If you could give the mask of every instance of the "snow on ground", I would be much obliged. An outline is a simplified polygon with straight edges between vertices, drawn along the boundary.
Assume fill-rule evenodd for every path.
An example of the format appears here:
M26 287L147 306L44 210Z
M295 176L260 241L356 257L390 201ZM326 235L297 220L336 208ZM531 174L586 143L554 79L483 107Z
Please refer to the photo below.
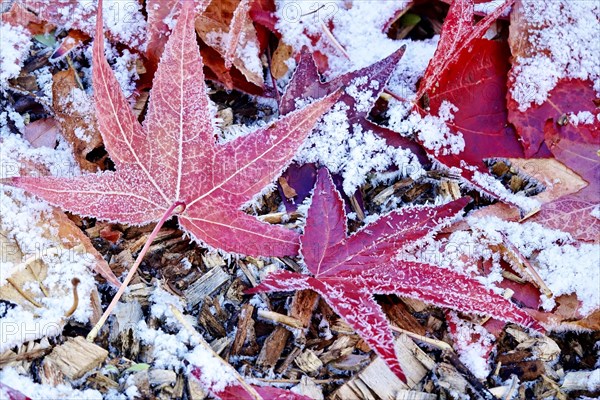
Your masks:
M388 146L384 140L370 131L366 131L358 124L350 125L346 115L347 105L340 102L335 105L332 111L326 113L318 123L294 159L300 163L311 163L316 162L327 167L333 173L340 174L343 178L343 188L346 194L353 195L357 188L365 183L370 172L383 172L392 167L398 167L398 175L404 176L409 175L414 178L420 177L423 171L416 157L408 150Z
M29 35L26 29L14 26L0 22L0 36L2 43L2 51L0 51L0 88L6 84L7 80L18 76L22 65L23 59L28 55L30 44Z
M72 389L68 384L60 384L56 386L35 383L29 376L22 375L13 368L7 367L0 370L0 381L8 385L12 388L22 393L32 399L40 400L73 399L100 400L103 398L101 393L97 390L89 389L81 391ZM5 399L1 395L0 398Z
M491 261L493 266L490 275L477 277L482 284L500 293L496 285L502 280L499 253L490 251L490 247L507 242L515 246L521 255L528 258L542 279L554 294L549 300L545 295L540 296L543 308L549 312L555 305L555 298L562 295L576 294L581 303L580 313L587 315L600 307L600 293L598 289L600 282L600 244L578 243L567 233L546 228L537 223L529 222L520 223L504 221L496 217L483 218L467 218L473 232L458 231L445 238L430 242L416 252L418 260L435 264L467 274L477 273L481 261Z
M383 32L385 25L410 3L410 1L359 1L352 3L341 0L322 3L305 1L284 0L276 2L278 22L276 28L282 35L283 41L297 50L302 49L305 45L309 50L318 51L328 55L329 69L328 76L336 76L348 71L357 69L367 66L384 58L399 48L402 43L391 39ZM344 50L337 49L330 35L342 46ZM319 39L313 44L314 37Z
M514 81L510 90L512 96L519 104L519 111L525 111L533 104L542 104L560 79L569 78L593 81L595 90L600 94L600 28L600 4L596 1L581 1L557 0L542 2L535 0L522 0L523 17L531 27L528 32L531 49L525 56L516 58L511 75Z

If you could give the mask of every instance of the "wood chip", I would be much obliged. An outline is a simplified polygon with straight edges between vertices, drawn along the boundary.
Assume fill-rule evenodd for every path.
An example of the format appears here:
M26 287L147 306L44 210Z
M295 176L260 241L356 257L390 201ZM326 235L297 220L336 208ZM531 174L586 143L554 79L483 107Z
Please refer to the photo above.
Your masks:
M402 334L394 340L396 353L407 379L407 383L402 382L387 366L383 360L378 357L374 360L361 372L346 383L335 392L335 398L342 400L359 400L371 398L394 399L397 393L402 390L408 390L413 388L424 378L431 368L435 367L435 362L426 354L406 335ZM419 354L418 358L415 354Z
M84 374L101 365L108 356L108 351L96 345L85 340L85 338L79 336L74 338L69 338L64 344L57 346L47 358L68 378L73 380L81 378Z
M214 292L228 281L231 276L219 266L216 266L211 269L196 281L191 284L188 288L184 290L184 297L187 301L188 306L192 308L196 306L208 296Z
M294 362L301 370L309 375L313 376L317 374L323 366L322 361L318 357L312 350L308 349L301 354L295 358Z

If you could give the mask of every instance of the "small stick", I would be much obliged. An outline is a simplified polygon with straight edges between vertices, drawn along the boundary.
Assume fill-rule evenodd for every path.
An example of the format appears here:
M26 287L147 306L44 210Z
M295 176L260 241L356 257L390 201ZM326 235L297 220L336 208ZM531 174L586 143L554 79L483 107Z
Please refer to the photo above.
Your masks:
M97 323L86 337L88 341L93 342L97 336L100 330L116 306L120 299L136 272L141 262L164 223L172 216L175 211L182 212L185 210L185 204L181 202L176 202L167 209L151 233L123 282L107 308Z
M29 294L19 287L15 281L12 278L8 277L10 278L6 278L6 281L12 285L22 297L23 297L36 307L40 308L43 306L42 305L32 298Z
M84 88L80 78L76 70L72 61L71 57L67 54L66 56L66 60L69 66L73 71L76 82L80 90L84 90Z
M328 28L322 20L321 22L321 27L324 32L329 39L338 50L349 60L351 60L350 56L344 48L337 40L333 35L331 31Z
M189 323L184 317L182 313L172 304L169 304L170 310L185 329L204 347L213 355L223 367L232 372L239 383L254 400L263 400L259 393L243 379L243 377L229 364L218 355L205 340Z
M73 288L73 304L71 308L65 313L65 317L70 317L76 310L78 306L78 300L79 302L77 287L80 282L81 281L77 278L73 278L71 282L72 282Z
M303 329L304 327L301 321L295 318L285 315L271 311L259 309L257 312L258 317L262 319L278 323L294 328Z
M401 328L391 325L391 329L396 332L405 334L413 339L426 343L430 345L439 349L453 353L454 349L447 343L440 340L434 339L429 338Z

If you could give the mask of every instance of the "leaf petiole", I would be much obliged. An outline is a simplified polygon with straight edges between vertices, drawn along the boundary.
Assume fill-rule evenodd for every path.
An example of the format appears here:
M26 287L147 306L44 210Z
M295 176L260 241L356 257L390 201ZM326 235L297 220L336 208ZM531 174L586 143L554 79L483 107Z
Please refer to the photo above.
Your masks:
M99 320L87 336L87 339L90 343L94 341L103 325L111 314L136 272L144 257L156 236L166 221L170 219L175 213L180 213L184 211L186 206L184 202L176 202L168 208L154 228L137 257L134 263L114 297L109 305Z

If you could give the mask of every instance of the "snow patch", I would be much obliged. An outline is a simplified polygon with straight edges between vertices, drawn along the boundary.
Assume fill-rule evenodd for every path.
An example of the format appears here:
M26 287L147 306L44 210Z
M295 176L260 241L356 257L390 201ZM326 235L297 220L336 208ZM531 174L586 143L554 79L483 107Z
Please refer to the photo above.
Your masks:
M549 93L556 85L560 79L568 78L594 81L594 89L600 94L600 70L598 66L598 54L600 54L600 3L593 1L579 1L557 0L546 2L535 0L522 0L523 17L531 27L528 32L531 49L529 56L517 58L510 76L512 83L510 90L512 96L519 105L519 111L524 112L533 104L540 105L546 101Z

